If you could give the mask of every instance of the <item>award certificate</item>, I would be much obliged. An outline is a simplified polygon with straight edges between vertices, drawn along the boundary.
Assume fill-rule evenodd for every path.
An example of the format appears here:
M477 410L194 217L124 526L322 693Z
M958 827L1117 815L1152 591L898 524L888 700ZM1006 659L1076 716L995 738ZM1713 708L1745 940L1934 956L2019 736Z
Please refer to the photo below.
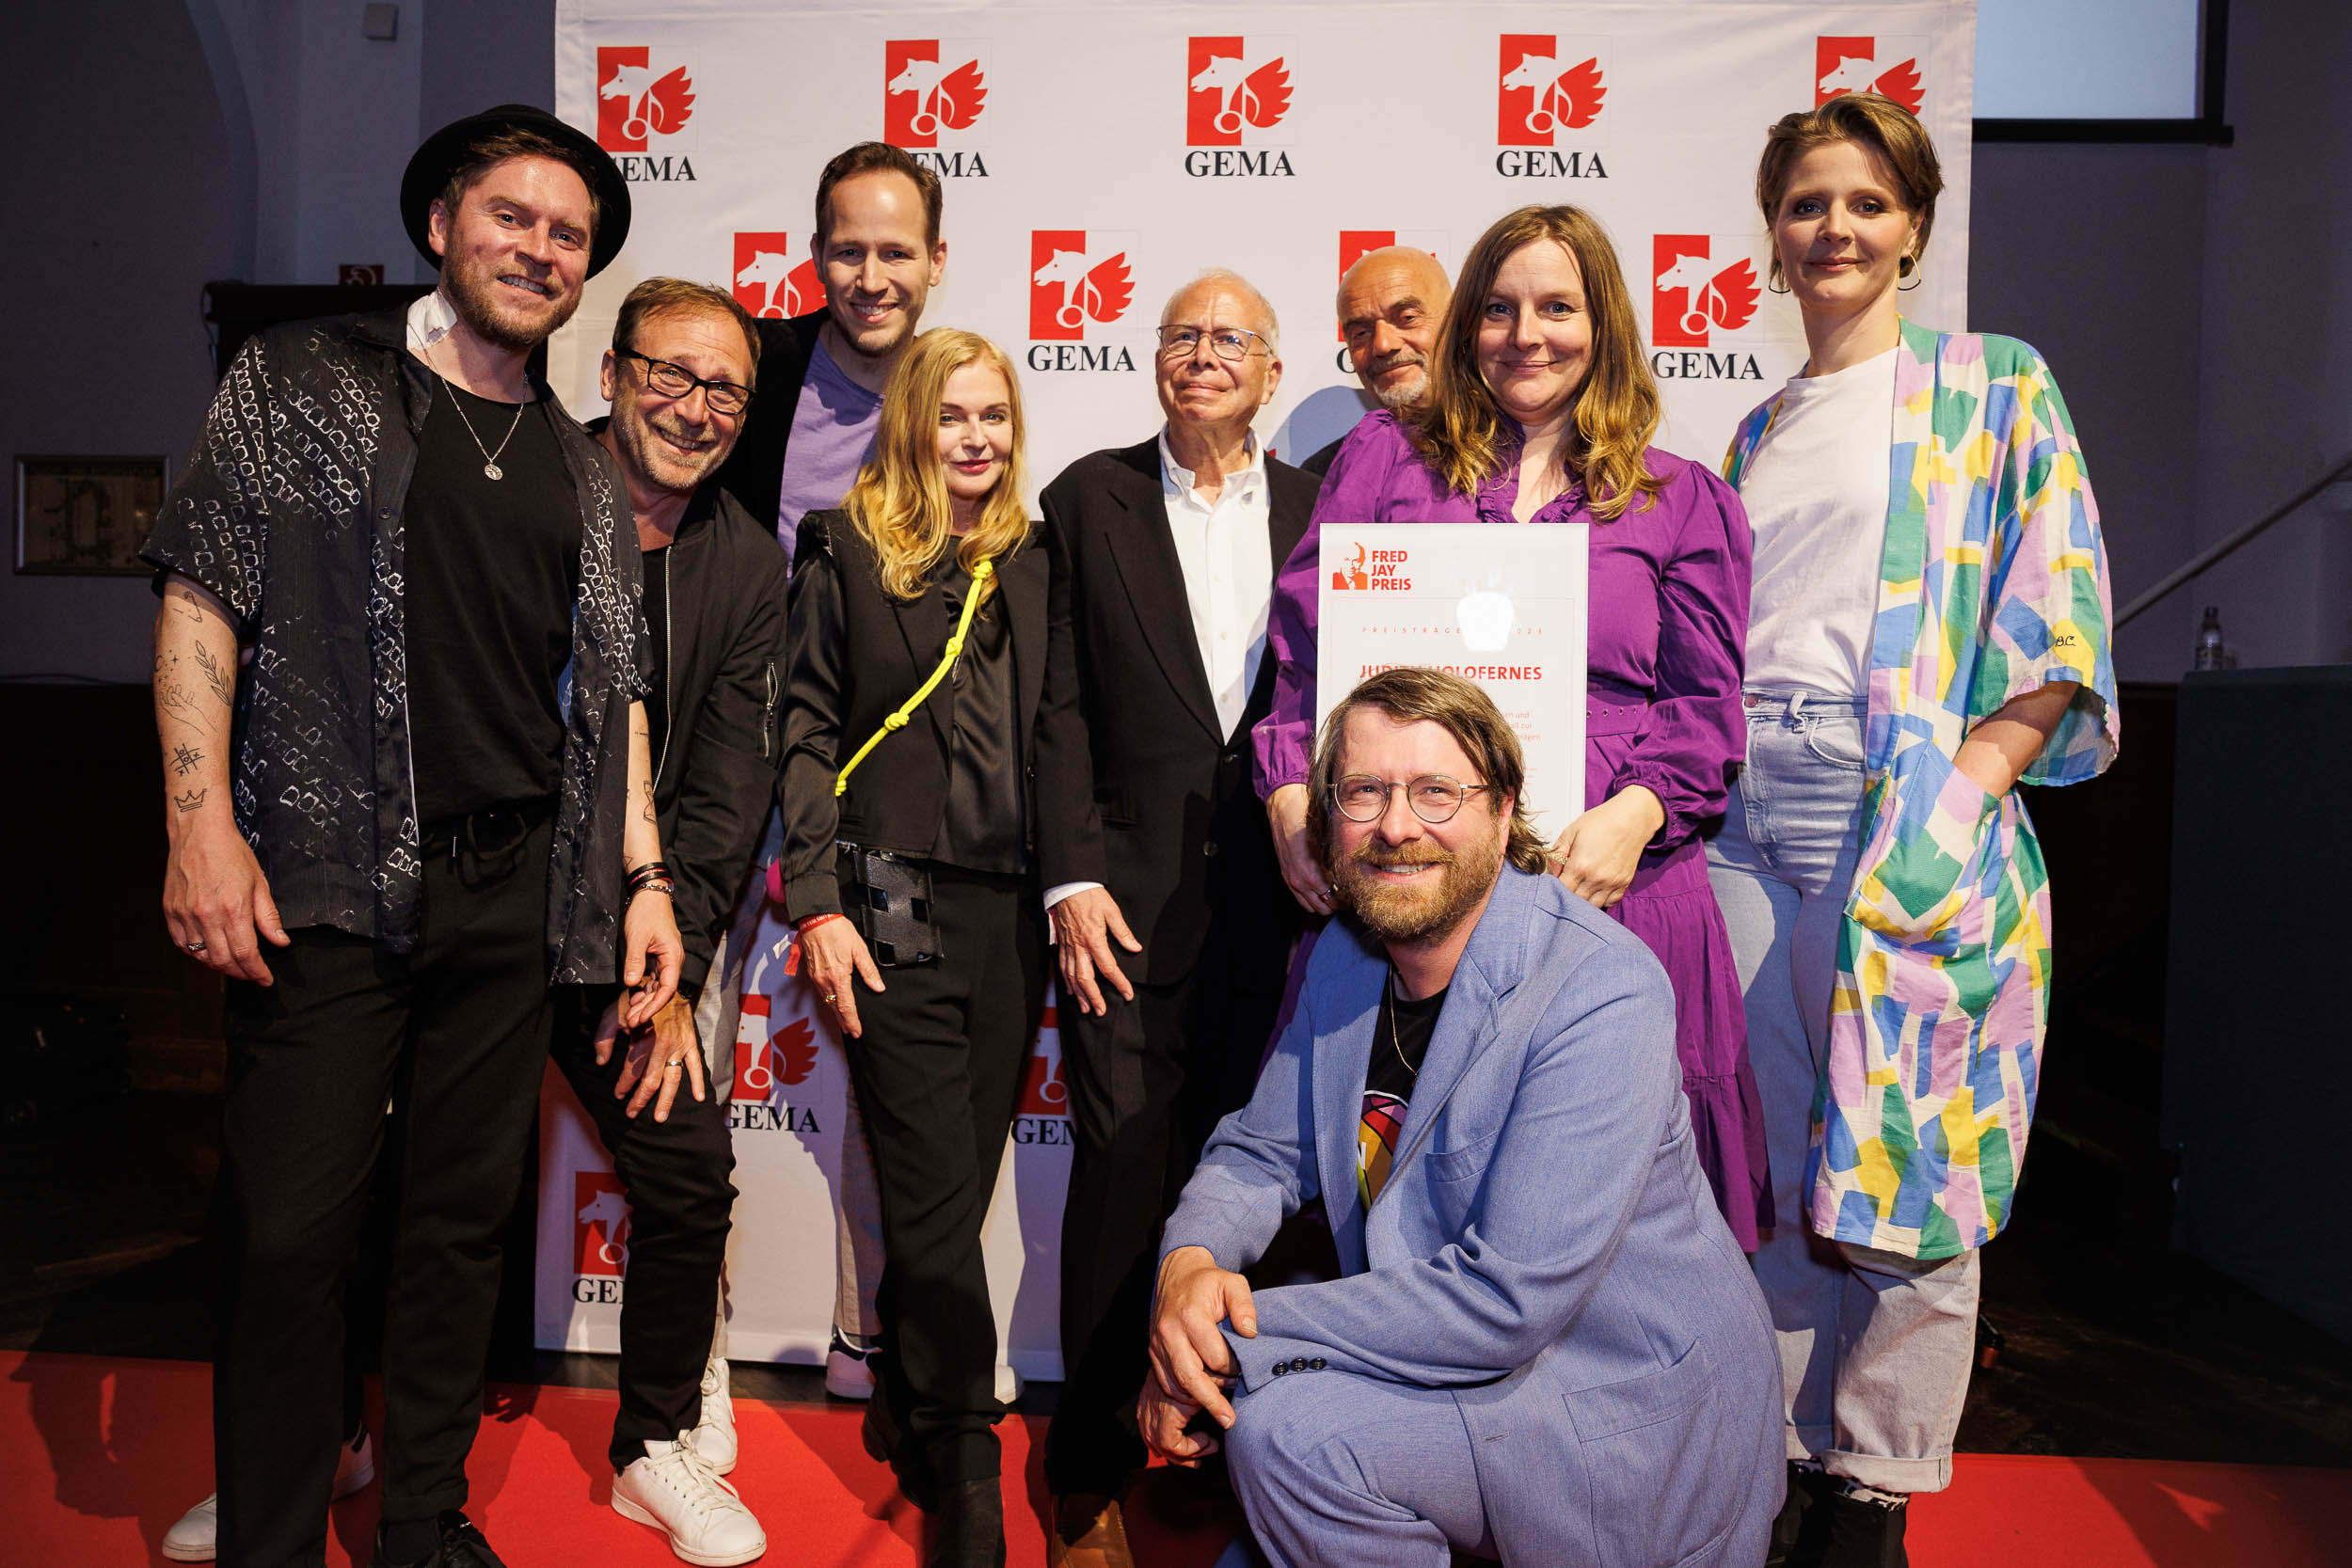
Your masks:
M1364 677L1394 666L1423 666L1463 675L1486 690L1517 732L1526 758L1528 808L1541 835L1549 842L1583 810L1589 524L1324 524L1321 529L1316 733L1334 706Z

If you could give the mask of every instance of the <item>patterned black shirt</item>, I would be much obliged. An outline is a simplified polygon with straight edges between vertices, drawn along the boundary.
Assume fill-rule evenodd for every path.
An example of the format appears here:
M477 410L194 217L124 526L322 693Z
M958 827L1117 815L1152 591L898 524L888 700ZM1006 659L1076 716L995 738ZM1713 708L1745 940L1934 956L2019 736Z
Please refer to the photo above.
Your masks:
M403 506L438 377L406 352L406 313L399 309L272 327L246 342L220 386L199 439L141 553L155 567L199 582L230 608L250 657L237 682L231 781L235 810L287 927L331 926L405 953L419 939L421 879L404 639ZM649 688L640 610L640 556L626 491L614 461L557 404L550 405L582 518L578 597L573 606L570 663L558 690L564 723L561 792L548 886L549 976L553 983L609 982L616 978L629 705Z

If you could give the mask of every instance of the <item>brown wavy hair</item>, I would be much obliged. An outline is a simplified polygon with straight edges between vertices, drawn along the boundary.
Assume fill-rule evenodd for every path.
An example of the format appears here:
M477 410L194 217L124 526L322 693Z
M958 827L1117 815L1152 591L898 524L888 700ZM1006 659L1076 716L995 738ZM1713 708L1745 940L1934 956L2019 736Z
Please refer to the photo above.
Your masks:
M1849 141L1881 156L1894 179L1896 196L1906 213L1916 215L1919 226L1915 245L1899 265L1899 276L1909 277L1924 255L1933 224L1935 201L1944 184L1939 161L1929 134L1915 116L1890 99L1876 93L1845 93L1813 109L1786 115L1770 128L1756 175L1756 198L1769 231L1773 233L1796 163L1817 147ZM1785 272L1774 242L1770 265L1772 282L1781 283Z
M977 333L937 327L915 338L891 374L883 395L873 457L863 467L842 507L876 555L885 594L899 600L917 599L951 551L967 573L982 560L1006 560L1021 546L1030 529L1024 490L1025 427L1015 368L1000 348ZM941 470L937 423L946 383L956 371L977 362L998 371L1006 385L1013 438L1005 471L982 505L979 522L960 539L951 531L951 503ZM982 602L996 587L993 580L982 591Z
M1517 443L1477 365L1477 343L1482 315L1502 263L1523 246L1549 239L1567 249L1579 271L1593 328L1592 365L1574 397L1574 434L1563 451L1568 476L1583 483L1593 516L1606 522L1621 515L1637 494L1654 497L1664 483L1646 467L1644 454L1662 420L1660 395L1646 361L1635 311L1613 248L1597 219L1577 207L1530 205L1502 217L1478 239L1462 264L1431 365L1431 398L1415 421L1422 454L1457 494L1470 495L1510 463Z
M1308 838L1315 862L1329 875L1339 754L1349 717L1358 709L1374 708L1402 724L1424 721L1438 723L1460 747L1489 793L1489 810L1496 810L1505 793L1515 800L1504 855L1510 864L1523 872L1539 873L1547 870L1547 845L1530 821L1523 754L1518 736L1486 690L1462 676L1424 667L1403 666L1385 670L1364 679L1336 705L1322 726L1311 765Z

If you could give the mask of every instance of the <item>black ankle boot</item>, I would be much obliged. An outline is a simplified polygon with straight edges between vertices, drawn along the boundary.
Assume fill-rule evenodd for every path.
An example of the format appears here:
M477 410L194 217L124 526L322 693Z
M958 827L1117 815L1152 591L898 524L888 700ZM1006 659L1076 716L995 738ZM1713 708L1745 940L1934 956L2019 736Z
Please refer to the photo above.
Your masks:
M1822 1568L1909 1568L1904 1541L1908 1500L1891 1504L1857 1497L1833 1483L1823 1498L1829 1527L1826 1552L1818 1560Z
M1820 1568L1829 1539L1829 1519L1824 1498L1835 1485L1820 1468L1790 1461L1788 1465L1787 1497L1773 1525L1765 1568Z
M941 1486L933 1506L927 1508L930 1542L924 1568L1005 1568L1007 1558L1000 1477L992 1476Z

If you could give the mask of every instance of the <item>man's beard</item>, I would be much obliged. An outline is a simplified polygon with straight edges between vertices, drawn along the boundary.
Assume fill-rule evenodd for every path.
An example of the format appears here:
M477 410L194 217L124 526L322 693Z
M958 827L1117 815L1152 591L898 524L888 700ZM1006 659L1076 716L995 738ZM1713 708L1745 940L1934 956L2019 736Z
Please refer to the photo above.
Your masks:
M1420 368L1421 375L1413 381L1377 388L1374 394L1385 407L1398 413L1408 412L1426 400L1429 388L1426 357L1410 350L1401 350L1370 370L1373 376L1406 364Z
M691 493L717 469L727 451L723 443L714 441L692 459L682 455L661 439L659 423L633 408L614 407L612 429L632 469L656 484L676 493Z
M1499 833L1455 855L1427 838L1397 849L1384 849L1376 835L1368 836L1353 854L1334 868L1333 881L1341 907L1352 912L1375 937L1391 943L1415 943L1450 932L1484 900L1499 875L1503 856L1503 837ZM1375 867L1434 863L1442 867L1435 885L1400 885L1386 881Z
M515 293L498 280L498 269L484 263L462 260L443 262L442 276L443 290L459 318L478 338L512 352L525 352L538 345L569 320L580 303L584 293L577 289L548 310L533 311L529 307L530 296Z

